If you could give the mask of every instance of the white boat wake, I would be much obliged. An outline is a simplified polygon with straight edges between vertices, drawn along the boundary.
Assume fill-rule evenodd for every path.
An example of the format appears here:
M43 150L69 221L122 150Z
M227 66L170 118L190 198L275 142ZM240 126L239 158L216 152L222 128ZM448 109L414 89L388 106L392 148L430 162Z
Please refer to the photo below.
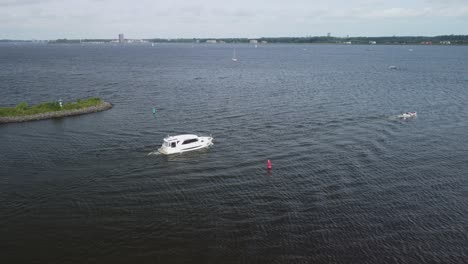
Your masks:
M389 120L403 120L412 119L417 117L417 113L415 112L408 112L401 114L397 115L393 115L388 117Z

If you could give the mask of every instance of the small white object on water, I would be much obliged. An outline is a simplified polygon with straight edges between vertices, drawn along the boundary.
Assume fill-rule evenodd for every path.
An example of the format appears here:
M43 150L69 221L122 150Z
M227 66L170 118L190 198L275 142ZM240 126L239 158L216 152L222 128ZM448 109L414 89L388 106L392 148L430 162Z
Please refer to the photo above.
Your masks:
M409 118L413 118L417 117L417 112L408 112L404 113L400 115L398 115L398 118L406 119Z

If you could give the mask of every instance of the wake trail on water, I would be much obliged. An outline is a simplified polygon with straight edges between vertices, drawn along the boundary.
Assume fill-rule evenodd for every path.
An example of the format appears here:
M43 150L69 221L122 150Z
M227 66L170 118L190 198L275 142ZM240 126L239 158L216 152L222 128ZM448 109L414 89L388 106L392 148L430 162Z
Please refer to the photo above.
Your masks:
M146 156L156 155L160 155L161 154L157 151L151 151L153 152L149 152Z
M401 118L400 119L398 115L391 115L393 116L389 116L388 119L393 121L397 120L400 120Z

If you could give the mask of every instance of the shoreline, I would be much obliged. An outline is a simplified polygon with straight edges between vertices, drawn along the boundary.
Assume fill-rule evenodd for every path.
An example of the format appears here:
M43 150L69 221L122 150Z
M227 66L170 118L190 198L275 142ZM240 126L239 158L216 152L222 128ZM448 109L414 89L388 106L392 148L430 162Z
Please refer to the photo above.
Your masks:
M68 110L60 111L56 111L50 112L31 115L19 116L0 117L0 124L25 122L42 120L55 118L59 118L71 116L81 115L99 112L111 109L113 107L111 103L106 102L102 102L101 104L94 106L87 107L79 109Z

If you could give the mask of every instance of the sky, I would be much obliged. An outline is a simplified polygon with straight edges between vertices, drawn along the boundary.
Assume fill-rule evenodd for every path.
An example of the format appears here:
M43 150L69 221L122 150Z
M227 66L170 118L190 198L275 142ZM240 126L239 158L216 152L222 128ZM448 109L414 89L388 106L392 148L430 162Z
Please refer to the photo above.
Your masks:
M125 34L125 38L133 39L148 38L214 38L241 37L246 38L323 36L329 33L333 36L428 36L458 34L468 35L468 0L337 0L318 1L312 0L236 0L230 1L208 0L22 0L0 0L0 39L51 39L66 38L70 39L93 38L116 39L119 33Z

